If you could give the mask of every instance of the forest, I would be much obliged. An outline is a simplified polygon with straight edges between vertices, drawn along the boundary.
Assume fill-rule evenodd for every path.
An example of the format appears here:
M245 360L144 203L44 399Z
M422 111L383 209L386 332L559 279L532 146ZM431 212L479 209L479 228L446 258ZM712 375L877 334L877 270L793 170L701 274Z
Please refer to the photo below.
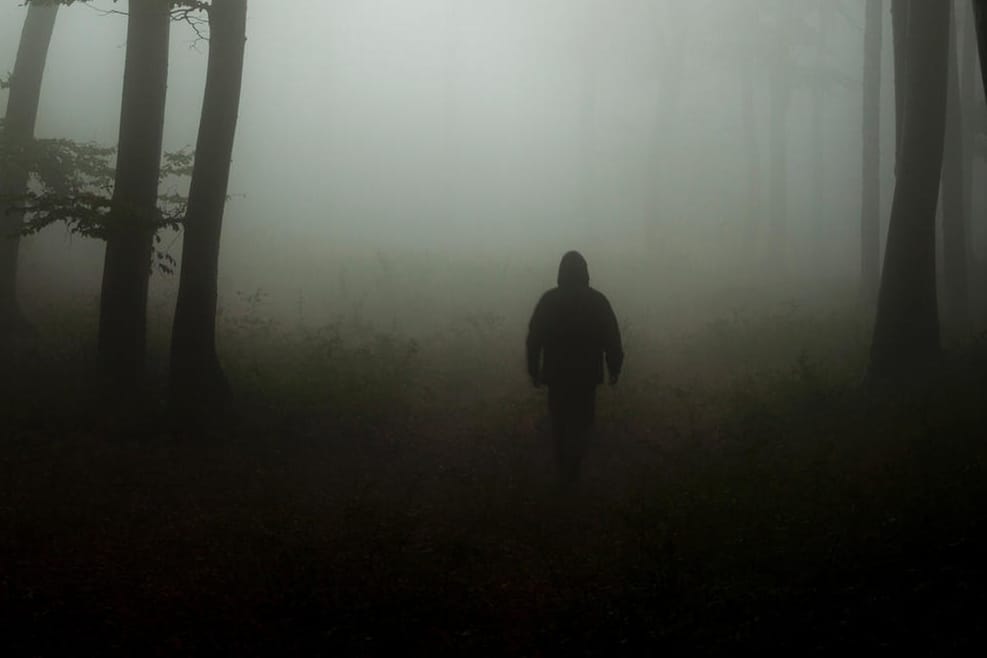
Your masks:
M122 655L390 655L633 656L676 653L891 651L970 656L987 638L987 184L987 0L11 0L0 5L0 292L0 656Z

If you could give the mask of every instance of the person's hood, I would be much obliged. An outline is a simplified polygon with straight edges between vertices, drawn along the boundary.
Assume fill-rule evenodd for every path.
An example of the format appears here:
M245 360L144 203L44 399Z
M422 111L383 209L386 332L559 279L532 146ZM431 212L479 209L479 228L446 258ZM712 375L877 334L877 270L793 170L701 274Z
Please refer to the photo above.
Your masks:
M570 251L564 255L559 266L558 279L558 287L565 287L588 286L589 282L588 266L586 261L582 255L575 251Z

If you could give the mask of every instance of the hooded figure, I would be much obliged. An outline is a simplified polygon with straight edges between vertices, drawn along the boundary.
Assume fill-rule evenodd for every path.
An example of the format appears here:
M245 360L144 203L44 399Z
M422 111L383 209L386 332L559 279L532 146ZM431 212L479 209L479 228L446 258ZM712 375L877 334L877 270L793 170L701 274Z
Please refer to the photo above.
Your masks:
M577 479L587 438L595 417L595 389L603 380L605 361L612 385L618 382L624 357L618 323L607 297L590 287L587 262L578 252L570 251L564 255L559 267L558 286L544 294L537 305L530 322L526 348L528 372L536 388L543 383L549 387L549 403L556 454L563 479L570 482Z

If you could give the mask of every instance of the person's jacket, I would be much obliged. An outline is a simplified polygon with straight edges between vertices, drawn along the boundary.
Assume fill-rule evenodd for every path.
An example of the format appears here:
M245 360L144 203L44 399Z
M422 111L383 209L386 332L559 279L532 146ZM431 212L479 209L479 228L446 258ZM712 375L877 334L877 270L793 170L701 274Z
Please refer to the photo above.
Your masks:
M603 382L604 360L612 378L619 377L624 356L618 322L609 302L603 294L589 286L588 268L585 259L576 252L569 252L563 258L559 268L558 286L544 294L536 306L530 322L526 345L528 374L535 380L551 386L593 386Z

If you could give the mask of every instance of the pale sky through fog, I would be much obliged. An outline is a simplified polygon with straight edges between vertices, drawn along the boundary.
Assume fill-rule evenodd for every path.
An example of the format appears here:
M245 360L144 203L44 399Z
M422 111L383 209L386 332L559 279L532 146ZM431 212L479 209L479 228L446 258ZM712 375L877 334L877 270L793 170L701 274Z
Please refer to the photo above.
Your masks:
M737 15L776 2L621 0L251 0L244 90L224 240L224 269L260 258L282 263L316 258L329 249L427 249L525 253L527 249L595 248L598 253L639 253L647 248L648 224L655 225L663 248L687 260L716 261L735 248L747 201L738 65L746 38ZM116 142L125 38L126 18L97 11L126 5L104 1L62 9L55 33L44 88L38 133L108 143ZM839 266L854 266L859 190L860 90L836 87L827 92L822 118L825 132L827 240L841 246ZM185 25L174 25L165 148L174 149L194 145L208 50ZM810 220L808 94L796 86L789 118L789 210L792 236L803 235ZM832 30L824 57L827 67L860 78L862 8L851 2ZM0 7L0 70L11 69L25 9L13 0L5 0ZM684 39L681 94L670 111L662 75L678 37ZM760 157L766 158L767 125L763 75L756 80ZM799 67L813 63L813 49L796 44Z

